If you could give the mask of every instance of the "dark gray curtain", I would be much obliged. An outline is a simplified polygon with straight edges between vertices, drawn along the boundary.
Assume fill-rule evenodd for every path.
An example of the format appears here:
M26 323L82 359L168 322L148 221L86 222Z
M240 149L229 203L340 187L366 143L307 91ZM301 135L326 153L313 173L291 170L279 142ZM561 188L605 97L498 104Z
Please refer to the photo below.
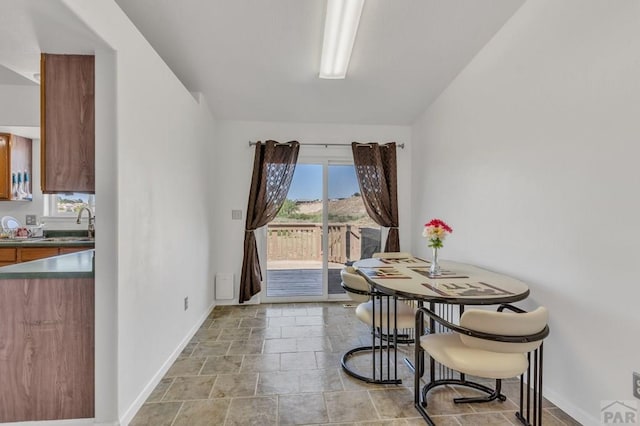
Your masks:
M353 142L352 147L355 167L360 189L367 212L374 221L382 226L388 227L389 231L384 250L386 252L399 252L400 248L398 226L397 177L396 144L395 142L385 144L371 143L366 144Z
M252 179L247 210L244 241L244 252L239 295L239 304L249 300L252 296L260 292L262 277L254 230L265 225L275 218L283 203L286 198L294 172L299 150L299 143L295 141L281 144L273 140L269 140L264 143L260 142L256 144Z

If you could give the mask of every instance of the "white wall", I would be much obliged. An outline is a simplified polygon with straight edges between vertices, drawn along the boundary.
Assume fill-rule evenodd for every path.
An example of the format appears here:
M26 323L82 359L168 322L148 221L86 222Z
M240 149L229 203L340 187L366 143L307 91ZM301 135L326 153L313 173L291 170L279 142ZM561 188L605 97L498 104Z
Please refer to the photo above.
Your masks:
M40 87L28 85L4 85L0 84L0 99L3 99L0 103L0 126L15 126L38 127L40 123Z
M96 94L97 121L97 187L101 190L96 199L105 204L106 218L101 214L96 250L96 287L102 289L110 306L102 307L103 335L96 338L105 342L116 337L117 360L107 356L103 360L105 368L117 368L116 377L107 386L117 386L117 404L103 403L105 414L101 421L108 421L109 406L117 407L117 418L126 425L212 306L213 301L210 264L216 253L210 245L210 235L215 235L211 207L215 192L209 176L214 123L206 104L189 93L112 0L86 2L82 0L65 0L65 4L113 48L113 52L96 52L96 84L106 91L111 87L112 93ZM189 297L189 310L183 311L183 297ZM105 389L104 398L111 399L114 394ZM105 285L116 286L116 291L109 292ZM116 332L108 323L116 319Z
M531 297L525 306L547 305L551 313L551 334L545 347L545 395L584 424L598 424L601 400L632 400L631 373L640 370L640 311L637 306L640 298L636 266L640 233L639 160L640 110L640 1L624 0L614 2L569 0L539 0L527 2L413 126L414 153L412 166L415 224L434 215L448 221L455 231L442 249L442 256L467 261L519 277L531 285ZM426 254L424 241L416 238L413 249Z
M255 147L249 147L248 142L272 139L282 142L297 140L302 144L299 156L334 156L342 154L350 156L350 146L343 148L305 147L304 143L349 143L353 141L368 142L372 141L405 143L405 149L397 149L399 186L406 189L399 192L400 228L400 239L401 247L410 247L412 231L409 227L411 223L410 193L408 189L411 185L409 170L411 151L410 127L404 126L343 125L265 122L219 121L216 131L218 154L215 158L215 180L219 188L215 220L219 226L216 237L218 254L217 269L219 273L233 273L235 281L235 300L216 303L237 303L243 251L243 239L247 204L251 179ZM231 220L231 209L240 209L243 213L243 220ZM261 254L261 266L265 267L264 254ZM255 295L251 302L257 301L259 296Z

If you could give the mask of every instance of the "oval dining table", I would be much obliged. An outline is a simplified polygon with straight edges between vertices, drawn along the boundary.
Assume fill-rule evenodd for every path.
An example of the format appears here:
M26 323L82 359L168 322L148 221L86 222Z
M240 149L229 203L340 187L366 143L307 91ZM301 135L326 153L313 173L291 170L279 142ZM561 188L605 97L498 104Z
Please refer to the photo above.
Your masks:
M393 299L393 303L402 303L401 301L415 301L420 308L427 302L431 311L438 311L439 315L451 323L457 321L464 311L465 306L494 305L510 304L527 298L530 293L528 285L515 278L468 264L451 261L438 261L441 268L441 275L433 277L429 273L431 262L416 256L397 257L393 255L387 257L363 259L355 262L353 266L377 292ZM405 362L413 372L417 369L417 377L422 377L425 370L424 357L420 357L414 366L412 362L405 358ZM435 319L429 318L429 333L441 332L445 329L437 329ZM430 357L430 381L435 381L435 361ZM421 313L416 323L423 323L423 317ZM414 337L418 342L420 334L417 329ZM460 380L464 383L466 379L464 374L460 374ZM397 361L397 349L393 359Z

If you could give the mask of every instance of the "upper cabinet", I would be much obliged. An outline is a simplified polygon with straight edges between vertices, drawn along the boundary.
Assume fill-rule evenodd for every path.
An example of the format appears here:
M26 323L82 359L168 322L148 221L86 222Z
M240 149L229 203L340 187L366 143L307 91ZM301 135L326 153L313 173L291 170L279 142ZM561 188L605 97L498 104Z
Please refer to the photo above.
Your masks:
M31 185L32 159L32 140L20 136L4 133L0 133L0 200L20 200L31 201L31 193L32 189Z
M94 55L70 55L42 54L41 59L41 184L43 193L69 193L74 192L95 193L95 116L94 93Z

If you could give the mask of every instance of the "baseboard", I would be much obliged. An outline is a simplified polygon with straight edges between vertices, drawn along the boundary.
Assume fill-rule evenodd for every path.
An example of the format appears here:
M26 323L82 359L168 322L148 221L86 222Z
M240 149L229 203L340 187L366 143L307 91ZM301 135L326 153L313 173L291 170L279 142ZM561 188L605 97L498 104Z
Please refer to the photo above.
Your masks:
M545 387L543 389L543 396L567 414L583 425L588 426L600 426L601 424L600 419L592 417L591 415L571 402L556 392Z
M120 418L120 425L126 426L130 423L144 403L175 361L186 346L198 330L201 325L212 311L216 304L214 301L203 315L161 367L144 388L143 390Z

